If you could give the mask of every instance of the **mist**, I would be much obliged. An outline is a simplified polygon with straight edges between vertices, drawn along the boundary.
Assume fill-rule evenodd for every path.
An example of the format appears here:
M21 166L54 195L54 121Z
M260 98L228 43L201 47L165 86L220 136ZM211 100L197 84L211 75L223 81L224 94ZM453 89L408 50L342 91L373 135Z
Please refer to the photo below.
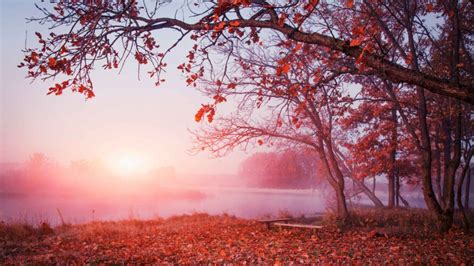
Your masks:
M164 218L176 215L198 213L221 214L225 213L245 218L259 218L269 216L276 217L284 213L299 216L325 211L330 193L323 188L308 187L296 189L270 188L249 183L247 178L239 175L219 174L185 174L171 166L165 167L153 168L145 172L115 173L99 160L79 160L63 165L41 153L36 153L23 163L2 164L0 175L0 220L11 221L20 221L36 224L46 221L52 224L69 223L81 223L96 220L149 219L160 217Z

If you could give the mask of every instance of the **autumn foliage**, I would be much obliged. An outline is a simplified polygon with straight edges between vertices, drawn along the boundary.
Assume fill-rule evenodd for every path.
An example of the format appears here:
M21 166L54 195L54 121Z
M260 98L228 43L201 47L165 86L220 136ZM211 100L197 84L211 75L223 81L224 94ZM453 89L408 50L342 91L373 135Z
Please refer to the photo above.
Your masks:
M240 164L239 170L239 174L247 186L267 188L296 189L302 189L315 188L322 185L326 177L320 160L315 153L309 151L293 150L289 150L281 153L272 152L264 153L256 153L249 157Z
M382 176L388 179L389 207L394 207L401 197L398 188L405 183L419 183L423 188L423 195L427 207L437 220L441 231L448 231L452 224L456 205L463 212L462 197L470 194L462 189L467 180L472 156L472 117L474 98L472 54L472 22L474 6L471 1L393 1L382 4L378 1L271 1L247 0L238 1L190 2L184 18L172 18L159 13L161 4L156 4L151 11L144 1L61 1L54 5L39 8L44 16L32 20L53 27L47 35L36 33L39 46L25 50L25 58L19 67L25 67L29 78L46 80L56 78L62 80L49 89L49 94L60 95L67 89L84 94L88 99L95 95L90 74L95 68L120 69L131 57L140 67L147 65L149 77L156 79L157 85L165 81L162 75L167 66L165 59L185 37L194 43L178 68L183 74L187 84L200 90L209 97L209 102L202 105L194 116L197 122L206 120L210 125L196 131L196 150L205 150L221 156L237 147L268 146L275 148L302 147L311 149L318 154L328 181L337 196L337 213L343 221L349 218L346 202L346 180L350 180L379 207L384 205L364 184L363 180ZM231 99L238 103L238 108L231 115L217 119L219 107ZM170 29L175 30L174 43L165 48L159 46L160 34Z
M397 264L412 263L455 264L468 263L474 259L472 251L474 240L458 231L442 236L427 236L419 231L415 234L400 234L389 231L379 231L371 225L377 221L370 219L361 220L360 229L343 232L331 225L319 231L266 229L260 222L239 219L228 215L214 216L203 214L194 214L147 221L129 220L113 222L93 222L86 224L60 227L52 229L46 224L37 229L30 226L0 224L0 261L7 264L20 262L31 263L93 263L197 264L220 263L280 264L295 263L305 264L314 263L393 263Z

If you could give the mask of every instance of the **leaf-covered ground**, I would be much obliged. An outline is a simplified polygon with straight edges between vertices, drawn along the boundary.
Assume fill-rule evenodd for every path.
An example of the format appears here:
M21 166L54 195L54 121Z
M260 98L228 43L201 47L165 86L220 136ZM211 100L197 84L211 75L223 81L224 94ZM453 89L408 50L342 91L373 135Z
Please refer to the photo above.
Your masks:
M129 263L179 263L183 264L236 262L237 263L270 263L275 264L291 262L298 263L325 262L346 262L401 263L416 262L440 264L471 264L474 260L474 239L472 234L466 235L456 229L445 235L421 235L376 233L362 228L347 230L343 232L334 227L329 226L315 232L307 229L294 229L288 230L268 229L258 222L240 219L228 215L210 216L203 213L149 221L92 222L87 224L61 227L52 230L46 226L33 232L31 228L1 224L0 229L0 264L69 262L90 263L102 262Z

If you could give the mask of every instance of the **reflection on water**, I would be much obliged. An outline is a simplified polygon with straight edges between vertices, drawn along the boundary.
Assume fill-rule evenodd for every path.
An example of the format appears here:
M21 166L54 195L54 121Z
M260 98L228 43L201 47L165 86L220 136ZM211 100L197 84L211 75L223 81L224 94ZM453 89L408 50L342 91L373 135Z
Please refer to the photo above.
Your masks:
M200 188L185 189L184 192L166 196L154 195L99 196L54 196L22 195L4 194L1 199L0 206L0 220L25 220L30 223L36 223L46 220L53 224L60 224L60 212L66 223L80 223L95 220L113 220L133 218L146 219L198 212L205 212L211 214L221 214L226 213L245 218L258 218L266 215L277 216L282 211L287 211L293 215L309 214L324 211L325 194L317 190L292 190L258 189L220 188Z

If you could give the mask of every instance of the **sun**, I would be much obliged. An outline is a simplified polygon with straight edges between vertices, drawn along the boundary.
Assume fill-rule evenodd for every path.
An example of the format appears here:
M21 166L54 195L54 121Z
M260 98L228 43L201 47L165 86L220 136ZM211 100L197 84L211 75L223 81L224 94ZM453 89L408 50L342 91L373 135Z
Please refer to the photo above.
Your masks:
M146 159L142 156L134 154L122 154L118 156L114 156L110 161L109 165L109 169L115 174L128 176L146 173L149 169Z
M136 172L140 170L141 168L141 164L140 160L136 157L128 156L123 156L119 159L118 164L117 168L118 167L123 172Z

